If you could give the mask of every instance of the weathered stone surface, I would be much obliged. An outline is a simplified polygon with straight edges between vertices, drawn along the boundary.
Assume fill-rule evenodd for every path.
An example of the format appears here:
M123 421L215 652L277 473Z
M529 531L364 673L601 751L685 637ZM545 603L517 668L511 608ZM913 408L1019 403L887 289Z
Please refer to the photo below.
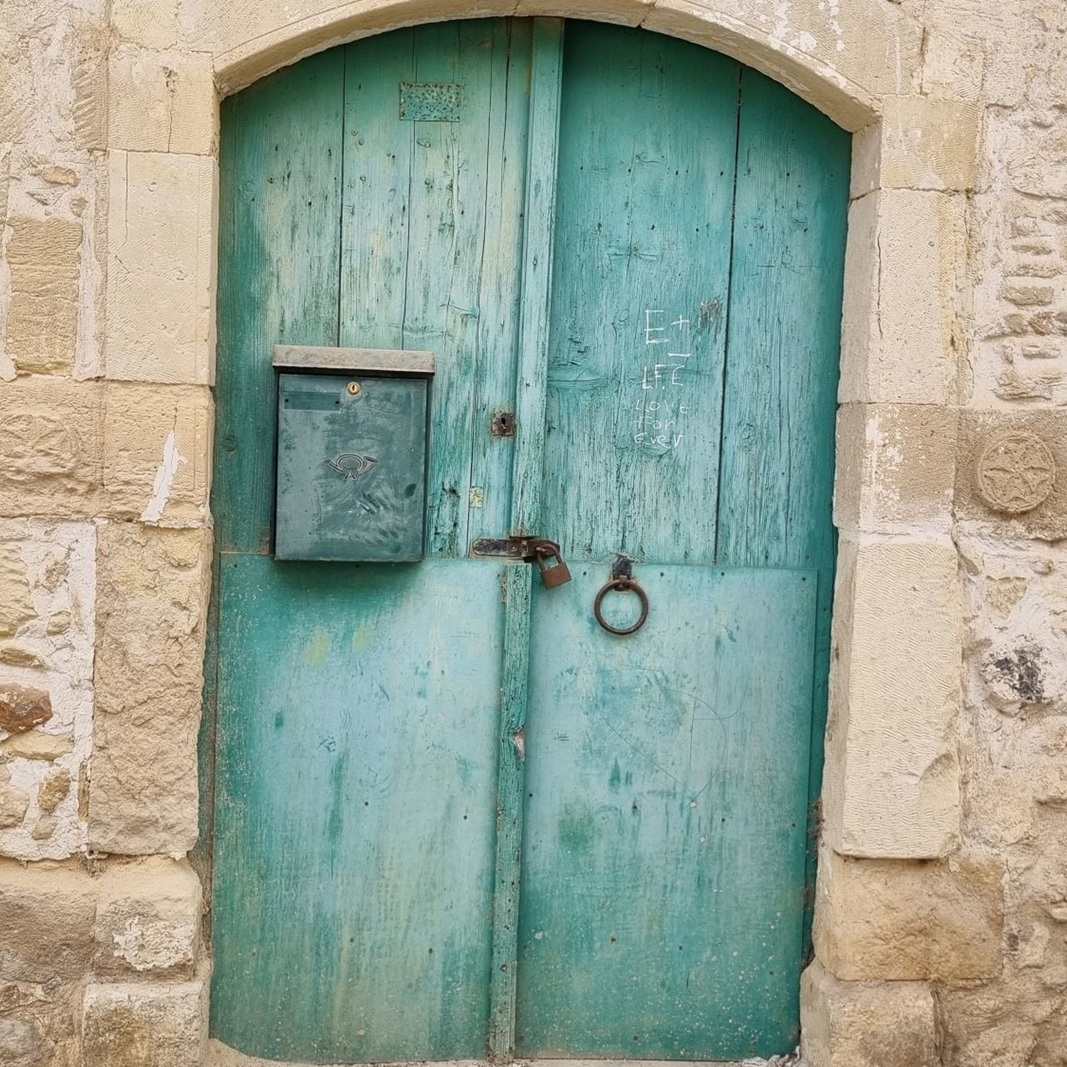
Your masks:
M33 760L54 761L74 750L74 738L70 733L56 734L34 730L23 734L11 736L0 742L0 750L5 756Z
M7 325L7 351L20 371L43 373L67 371L73 364L77 332L78 298L82 228L78 223L58 218L43 220L15 217L8 220L12 235L6 256L11 272L11 297Z
M196 965L202 916L202 893L199 879L188 863L158 857L124 863L110 863L100 882L100 900L95 927L96 949L93 971L99 976L192 977Z
M0 830L20 825L25 817L29 804L30 797L27 793L11 784L9 768L0 764Z
M90 840L96 849L119 854L184 853L191 848L197 837L196 741L201 705L203 641L210 566L210 532L206 530L165 530L125 524L103 526L99 536L95 741L90 806Z
M42 656L32 650L16 645L6 645L0 648L0 664L4 664L9 666L24 667L35 669L45 668L47 664Z
M104 393L100 385L45 377L31 377L5 383L0 388L0 424L5 428L0 437L0 515L69 518L95 515L98 509L98 496L102 478Z
M841 406L838 413L834 516L837 527L852 531L892 533L896 532L947 531L950 523L956 452L957 410L931 405L869 405L850 403Z
M0 541L0 638L14 636L23 625L37 616L30 597L30 588L25 564L21 556L21 549L17 543Z
M858 198L878 188L919 190L968 191L975 186L981 108L972 100L934 99L922 96L889 96L884 100L882 120L857 134L853 149L852 196Z
M1009 539L1030 537L1055 542L1067 537L1067 410L1041 410L1037 411L968 411L961 414L960 435L960 463L957 471L955 503L958 517L978 523L982 529ZM1033 448L1015 448L1011 455L990 457L990 449L1005 440L1038 443Z
M24 865L8 860L0 860L0 982L50 983L57 979L81 981L88 970L93 952L92 929L96 906L94 885L90 876L80 866L68 867L45 863Z
M957 747L963 609L958 580L958 558L953 545L934 541L865 539L841 541L834 609L830 709L827 731L823 812L825 840L837 851L851 856L912 858L945 856L958 842L960 795Z
M115 150L110 153L110 193L108 250L109 278L107 301L107 376L118 380L205 384L213 380L213 296L214 242L202 240L201 234L211 232L216 206L216 162L204 156L141 152L129 153Z
M1039 971L1012 969L1000 979L987 982L943 986L939 991L944 1039L944 1062L952 1067L1014 1067L1017 1063L1029 1067L1060 1067L1064 1062L1067 1015L1063 995L1063 969L1059 973L1046 975Z
M957 361L964 347L963 299L961 294L966 250L965 198L961 195L883 189L868 194L850 205L845 274L850 281L845 294L840 395L843 402L950 404L956 393Z
M52 707L49 693L45 690L20 685L0 683L0 728L10 733L23 733L52 719Z
M177 0L112 0L110 11L111 25L117 37L122 41L150 48L165 49L174 47L177 43Z
M141 983L92 984L86 989L83 1013L83 1067L202 1067L207 1045L207 984L205 976L186 983Z
M161 53L130 47L120 47L112 52L109 62L110 103L109 108L109 142L111 147L130 151L209 155L213 152L217 136L217 103L210 57L177 52Z
M938 1046L934 998L928 984L913 982L842 982L828 972L815 960L802 975L801 1004L802 1053L808 1067L942 1067Z
M205 387L161 387L114 383L109 387L105 440L104 479L110 513L116 517L172 526L201 524L206 517L209 482L209 453L214 414L210 391Z
M856 860L823 848L820 858L814 938L817 956L827 970L845 981L879 979L904 981L934 979L971 979L996 975L1002 967L1001 934L1003 923L1002 863L994 857L962 854L940 861Z
M38 806L44 813L51 814L69 794L71 785L71 774L65 770L60 770L51 775L42 782L38 794Z
M0 1062L7 1067L35 1067L46 1064L51 1058L50 1044L42 1033L38 1025L30 1019L14 1016L0 1015Z

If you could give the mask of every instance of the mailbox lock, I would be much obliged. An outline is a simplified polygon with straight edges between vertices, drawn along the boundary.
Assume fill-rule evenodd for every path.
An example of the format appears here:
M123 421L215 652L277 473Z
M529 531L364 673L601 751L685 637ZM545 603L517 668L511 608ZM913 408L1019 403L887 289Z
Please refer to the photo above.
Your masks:
M347 385L346 389L348 394L352 396L358 396L361 392L362 387L360 383L356 381L350 381Z

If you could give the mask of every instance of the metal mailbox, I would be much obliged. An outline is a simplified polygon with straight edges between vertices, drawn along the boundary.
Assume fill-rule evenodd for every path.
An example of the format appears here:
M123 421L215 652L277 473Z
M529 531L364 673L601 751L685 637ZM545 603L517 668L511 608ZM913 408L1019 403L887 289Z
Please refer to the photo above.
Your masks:
M389 562L415 561L423 558L425 545L426 469L430 384L434 370L433 353L276 345L273 356L278 388L276 508L274 554L277 559Z

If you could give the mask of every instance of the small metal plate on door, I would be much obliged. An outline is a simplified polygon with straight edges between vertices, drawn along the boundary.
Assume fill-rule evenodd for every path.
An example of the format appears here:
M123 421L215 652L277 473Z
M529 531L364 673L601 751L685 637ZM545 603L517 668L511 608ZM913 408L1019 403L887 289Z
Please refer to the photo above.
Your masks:
M424 83L400 82L400 120L418 121L459 122L461 103L461 85L454 83Z

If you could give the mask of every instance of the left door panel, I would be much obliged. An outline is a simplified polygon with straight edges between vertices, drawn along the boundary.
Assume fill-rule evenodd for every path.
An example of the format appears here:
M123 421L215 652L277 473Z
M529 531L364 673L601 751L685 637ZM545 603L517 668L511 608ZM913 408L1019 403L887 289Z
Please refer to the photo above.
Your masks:
M214 760L212 1035L245 1053L285 1061L334 1063L483 1057L486 1053L503 644L503 563L462 559L473 536L498 536L508 527L513 437L490 433L494 417L513 410L531 37L529 26L502 20L427 26L372 38L314 56L257 83L223 104L217 437L214 507L218 551ZM430 412L426 560L416 564L294 563L272 558L277 387L270 361L274 344L432 350L438 359Z
M488 1001L498 721L502 655L502 563L437 559L410 566L278 564L265 555L223 555L220 566L222 658L218 684L217 810L215 852L213 1017L215 1036L246 1053L277 1059L328 1062L469 1058L484 1056Z

